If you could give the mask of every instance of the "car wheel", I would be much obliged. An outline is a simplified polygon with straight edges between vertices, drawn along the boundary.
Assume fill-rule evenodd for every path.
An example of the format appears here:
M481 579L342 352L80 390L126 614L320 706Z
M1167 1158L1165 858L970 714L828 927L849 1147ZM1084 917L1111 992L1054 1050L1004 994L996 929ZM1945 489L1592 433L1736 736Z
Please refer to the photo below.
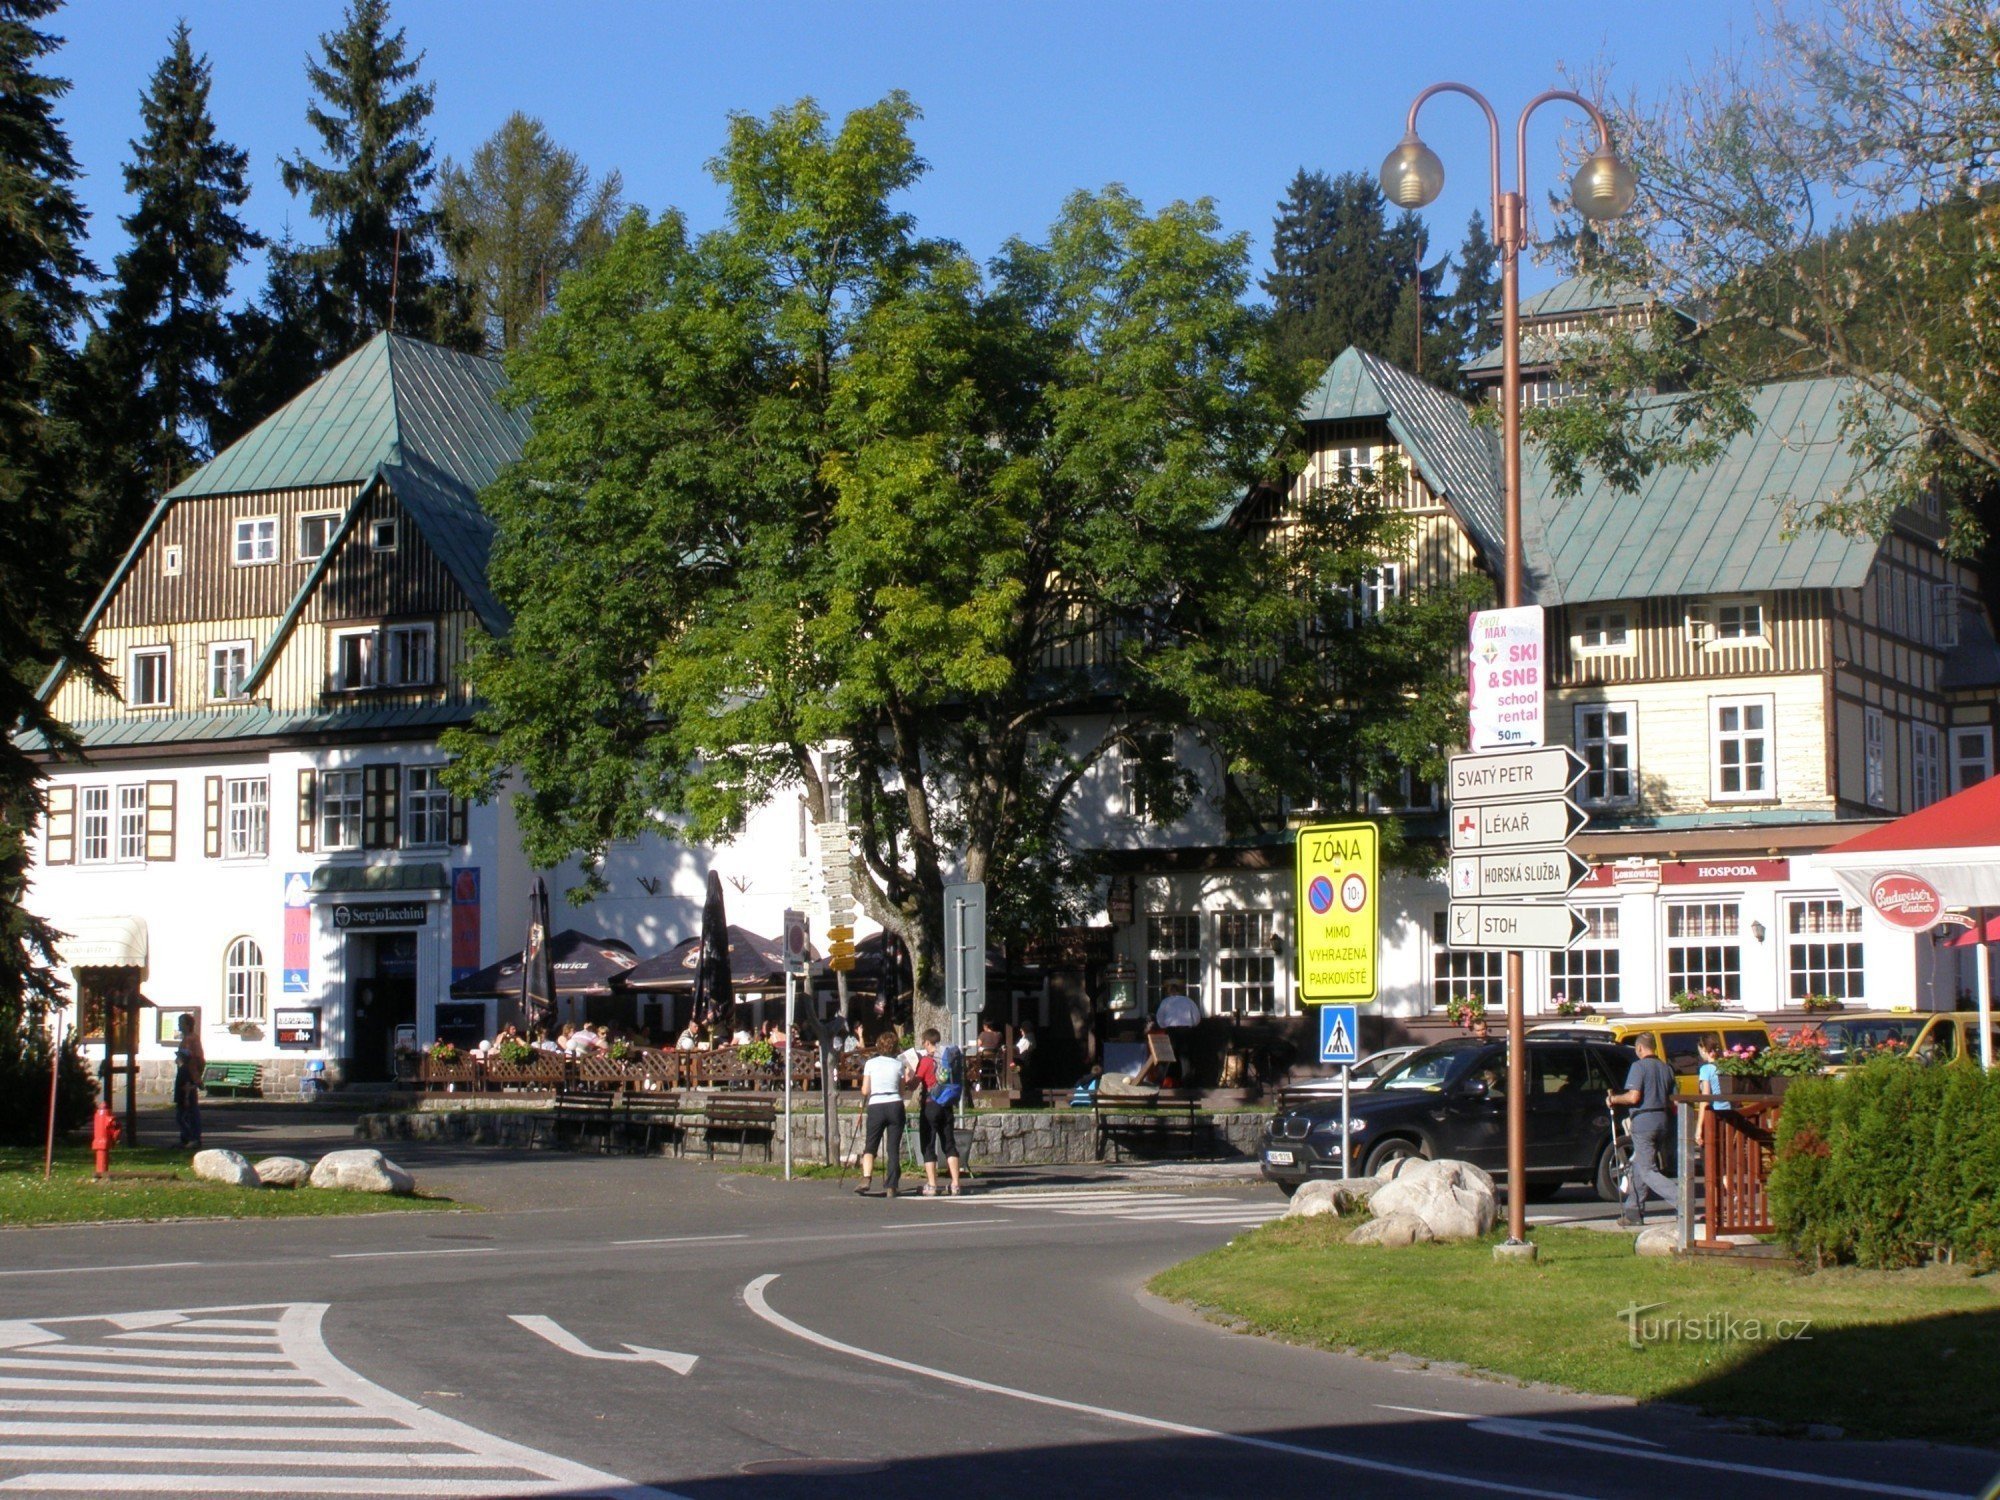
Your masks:
M1421 1158L1425 1154L1418 1143L1404 1139L1391 1139L1378 1144L1366 1158L1365 1173L1369 1176L1380 1176L1385 1167L1393 1162L1410 1158Z
M1607 1141L1599 1155L1594 1176L1594 1186L1598 1200L1608 1203L1620 1202L1622 1195L1618 1181L1618 1171L1611 1143Z

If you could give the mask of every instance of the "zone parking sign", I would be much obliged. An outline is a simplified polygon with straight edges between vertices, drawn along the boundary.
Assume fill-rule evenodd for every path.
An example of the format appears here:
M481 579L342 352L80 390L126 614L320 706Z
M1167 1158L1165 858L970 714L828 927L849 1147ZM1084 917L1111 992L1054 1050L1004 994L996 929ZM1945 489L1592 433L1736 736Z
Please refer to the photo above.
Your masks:
M1299 1000L1306 1002L1373 1002L1378 990L1379 829L1371 822L1306 826L1297 833L1295 910L1297 925L1295 952Z

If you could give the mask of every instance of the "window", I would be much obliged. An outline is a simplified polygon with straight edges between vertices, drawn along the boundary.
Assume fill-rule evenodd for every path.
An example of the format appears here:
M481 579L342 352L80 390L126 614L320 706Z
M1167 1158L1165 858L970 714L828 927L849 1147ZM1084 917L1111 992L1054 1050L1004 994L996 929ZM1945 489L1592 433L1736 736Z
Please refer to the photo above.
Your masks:
M243 686L250 672L251 643L246 641L211 644L209 651L209 696L212 701L231 701L243 698Z
M1864 993L1861 909L1831 897L1788 899L1786 907L1788 997L1796 1003L1821 994L1842 1000L1860 1000Z
M140 862L146 858L147 805L145 785L130 784L117 787L116 858L121 862Z
M79 862L100 863L109 861L111 850L111 787L101 786L85 786L81 791Z
M1884 717L1878 709L1870 707L1864 710L1864 741L1865 797L1870 806L1883 806L1886 802L1886 729Z
M1147 921L1148 962L1147 967L1147 997L1153 1007L1167 994L1181 993L1200 1000L1202 993L1200 915L1195 913L1148 914Z
M1405 767L1390 782L1378 789L1373 798L1373 805L1379 810L1405 812L1437 811L1441 804L1441 783L1424 778L1413 768Z
M1992 730L1988 725L1971 728L1955 728L1951 734L1951 757L1952 791L1961 791L1988 778L1993 770Z
M371 521L369 530L370 546L375 551L387 552L396 551L398 543L398 530L397 521L393 518L384 518Z
M1627 610L1593 610L1582 613L1576 639L1577 649L1582 652L1624 652L1630 649L1630 618Z
M1581 704L1576 707L1576 748L1588 767L1581 785L1583 800L1597 805L1628 805L1636 802L1636 706L1631 704Z
M1272 1014L1277 1012L1276 956L1272 945L1274 917L1269 911L1224 912L1218 916L1218 1012L1230 1014Z
M413 766L406 768L405 790L406 846L441 846L449 842L450 796L441 784L439 767Z
M1912 725L1912 789L1914 808L1922 808L1940 799L1944 794L1944 761L1942 732L1935 726L1919 723Z
M234 531L234 562L238 565L250 565L277 562L277 519L274 515L236 520Z
M128 702L131 707L171 707L170 647L133 648L128 657Z
M1362 573L1356 587L1356 595L1361 619L1373 619L1380 615L1389 604L1397 600L1401 593L1402 567L1400 563L1385 562Z
M266 978L261 947L249 937L239 937L228 946L225 958L225 1017L228 1022L261 1022L265 1019L266 997Z
M390 626L384 632L382 681L387 685L412 686L430 684L435 678L434 627L428 623Z
M161 557L161 569L163 577L178 577L183 571L183 548L178 544L171 544L163 547Z
M1959 643L1960 609L1958 589L1955 584L1947 583L1933 586L1932 644L1942 649L1955 648Z
M1615 904L1574 908L1586 924L1586 931L1571 949L1551 955L1550 1004L1565 998L1585 1004L1595 1010L1621 1006L1620 910Z
M1762 640L1764 633L1761 602L1740 599L1718 602L1714 608L1714 639L1718 641L1745 641Z
M298 523L298 556L303 560L317 559L327 551L339 527L341 516L339 512L319 512L300 516Z
M1169 789L1174 772L1172 734L1155 731L1130 736L1119 744L1118 766L1124 815L1135 822L1158 822L1167 814L1170 800Z
M829 824L844 826L848 823L848 806L847 802L848 778L847 756L845 752L830 750L822 755L821 772L826 819Z
M332 640L333 659L332 688L336 691L354 691L373 687L376 681L375 668L376 635L373 630L336 631Z
M318 786L320 847L327 851L355 850L362 847L364 792L362 771L355 770L330 770L320 774Z
M268 851L268 782L266 778L226 778L224 785L224 855L230 858L252 858L265 856Z
M1440 1011L1444 1011L1454 996L1466 996L1480 999L1488 1011L1503 1011L1505 1004L1505 976L1504 953L1496 950L1451 949L1447 946L1448 914L1440 911L1433 917L1433 1006Z
M1716 800L1768 799L1774 796L1771 759L1772 700L1768 697L1711 700L1711 754L1713 795Z
M1670 997L1682 993L1700 994L1705 992L1731 1002L1741 999L1741 954L1739 936L1739 908L1736 902L1704 902L1700 903L1671 903L1666 906L1667 932L1667 991Z

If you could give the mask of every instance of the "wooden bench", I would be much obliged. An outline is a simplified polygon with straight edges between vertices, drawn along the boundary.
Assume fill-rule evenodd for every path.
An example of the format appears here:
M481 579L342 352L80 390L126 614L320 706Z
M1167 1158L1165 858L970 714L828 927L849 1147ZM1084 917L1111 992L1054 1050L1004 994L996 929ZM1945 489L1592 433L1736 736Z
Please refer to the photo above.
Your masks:
M227 1092L256 1095L260 1093L260 1064L253 1062L218 1062L205 1065L201 1080L202 1088L209 1093Z
M702 1115L700 1106L670 1092L652 1094L628 1092L624 1097L621 1127L627 1149L636 1153L649 1154L658 1142L671 1138L678 1152L683 1149L687 1125Z
M698 1113L691 1116L690 1123L698 1122L702 1126L709 1156L714 1157L718 1132L735 1138L738 1157L742 1156L751 1136L762 1135L767 1161L772 1160L775 1132L776 1102L768 1097L733 1095L728 1097L709 1097L701 1105Z
M1188 1153L1192 1155L1209 1123L1198 1111L1196 1098L1165 1095L1150 1097L1094 1094L1091 1106L1094 1118L1094 1155L1104 1160L1106 1148L1117 1137L1142 1136L1184 1140Z
M567 1131L579 1145L592 1136L597 1138L600 1150L609 1153L613 1134L622 1113L619 1101L610 1093L566 1091L557 1096L547 1115L539 1117L529 1139L531 1147L540 1139L542 1124L547 1123L551 1145L561 1143Z

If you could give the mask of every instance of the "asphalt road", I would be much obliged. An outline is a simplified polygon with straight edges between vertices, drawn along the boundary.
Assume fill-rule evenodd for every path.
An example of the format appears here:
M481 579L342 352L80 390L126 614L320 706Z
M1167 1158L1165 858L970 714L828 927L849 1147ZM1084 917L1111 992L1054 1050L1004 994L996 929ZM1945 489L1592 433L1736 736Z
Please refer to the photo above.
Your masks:
M397 1154L429 1185L486 1210L311 1220L94 1227L0 1232L0 1492L37 1494L668 1495L711 1497L1321 1496L1733 1497L1975 1494L1994 1468L1992 1455L1922 1445L1776 1440L1678 1412L1528 1389L1236 1336L1148 1298L1140 1288L1151 1273L1226 1239L1282 1206L1274 1190L1200 1181L1156 1188L1090 1176L1014 1182L959 1199L861 1199L831 1182L786 1183L671 1161L410 1148Z

